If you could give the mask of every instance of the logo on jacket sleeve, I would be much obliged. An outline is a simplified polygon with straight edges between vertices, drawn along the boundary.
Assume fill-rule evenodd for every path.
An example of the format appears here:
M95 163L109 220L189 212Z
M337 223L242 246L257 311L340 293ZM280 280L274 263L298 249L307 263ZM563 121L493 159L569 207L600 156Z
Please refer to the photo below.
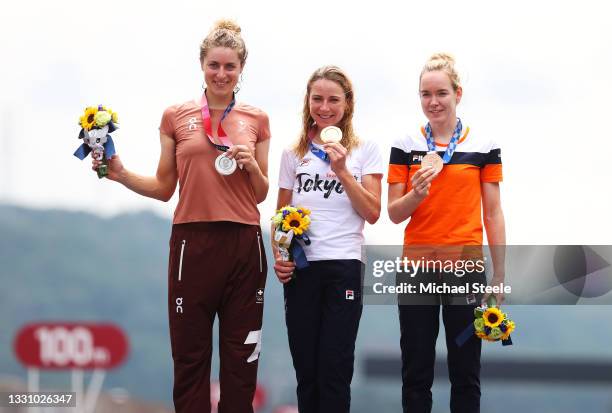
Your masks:
M354 290L346 290L345 294L346 300L354 300Z

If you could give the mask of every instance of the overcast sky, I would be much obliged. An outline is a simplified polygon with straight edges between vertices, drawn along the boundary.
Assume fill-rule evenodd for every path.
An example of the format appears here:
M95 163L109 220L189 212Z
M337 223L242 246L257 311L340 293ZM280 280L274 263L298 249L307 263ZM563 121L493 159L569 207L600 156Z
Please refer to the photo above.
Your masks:
M452 1L405 3L382 0L364 3L327 1L290 2L202 1L94 2L34 0L3 5L0 33L0 200L29 206L67 208L111 215L122 211L150 209L170 218L178 197L167 203L143 198L108 180L99 181L89 167L89 158L82 162L71 155L79 144L77 120L85 106L104 102L120 114L121 129L114 134L118 151L129 170L153 175L159 156L158 126L164 107L201 95L202 75L198 60L200 41L219 17L233 17L242 27L249 54L239 98L268 112L273 136L270 158L271 193L260 207L264 223L273 212L281 150L299 134L301 106L307 78L320 65L337 64L347 71L354 81L357 102L354 126L361 137L378 141L386 161L393 140L415 130L424 121L417 95L418 75L425 60L437 50L454 53L463 80L464 96L457 112L479 134L491 136L501 144L504 167L502 194L509 244L611 244L612 234L610 175L610 101L612 94L611 15L604 1L561 2L516 1L512 2ZM403 227L391 224L386 213L386 183L380 222L365 229L369 243L401 243Z

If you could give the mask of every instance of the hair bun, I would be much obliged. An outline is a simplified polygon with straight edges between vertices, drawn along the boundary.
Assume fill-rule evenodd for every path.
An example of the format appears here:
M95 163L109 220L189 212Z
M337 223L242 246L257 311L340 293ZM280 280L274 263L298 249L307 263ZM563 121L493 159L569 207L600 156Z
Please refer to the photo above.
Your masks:
M441 60L447 63L451 66L455 66L455 58L450 53L445 53L443 52L439 53L433 53L429 59L430 63L436 60Z
M231 20L227 19L222 19L218 21L217 21L214 26L213 31L224 29L227 30L240 34L241 33L241 29L239 25L235 22Z
M439 60L443 61L447 63L451 66L454 66L455 62L455 59L451 54L443 52L433 54L429 59L429 62L437 61Z
M455 67L455 59L451 54L442 52L432 54L421 71L420 80L425 72L442 71L446 73L449 77L454 90L457 91L461 84L459 75Z

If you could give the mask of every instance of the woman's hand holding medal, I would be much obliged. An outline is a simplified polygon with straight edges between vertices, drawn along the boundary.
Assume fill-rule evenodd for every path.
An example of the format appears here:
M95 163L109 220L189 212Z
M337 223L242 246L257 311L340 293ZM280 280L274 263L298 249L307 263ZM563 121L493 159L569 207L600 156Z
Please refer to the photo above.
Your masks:
M414 193L422 201L429 193L433 179L441 172L445 164L450 161L454 153L460 138L462 131L462 125L461 121L458 117L455 128L442 158L436 151L436 144L434 139L431 125L429 123L425 126L425 130L427 145L429 150L422 158L421 163L421 167L412 178L411 181Z
M425 198L429 193L433 179L438 175L438 171L434 167L426 166L421 168L415 173L411 179L412 188L414 192L421 200Z
M257 163L253 152L248 146L244 145L233 145L225 152L224 156L230 159L235 159L236 162L239 168L246 170L249 174L260 169Z
M337 175L342 172L346 171L346 163L347 151L345 147L341 145L342 135L341 129L335 126L330 126L323 128L319 136L324 143L323 148L329 158L331 170Z
M330 161L330 169L337 175L347 170L346 165L347 150L340 143L336 142L332 142L330 143L326 143L322 146L328 156Z

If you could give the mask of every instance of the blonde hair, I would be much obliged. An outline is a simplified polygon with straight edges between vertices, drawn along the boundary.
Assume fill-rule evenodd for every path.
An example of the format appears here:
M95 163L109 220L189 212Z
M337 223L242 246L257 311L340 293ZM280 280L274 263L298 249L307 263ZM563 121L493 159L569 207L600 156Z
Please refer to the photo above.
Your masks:
M424 73L435 71L442 71L447 74L451 82L452 87L455 92L461 87L461 83L459 75L455 68L455 60L453 56L447 53L434 53L425 64L421 72L419 79L419 83Z
M338 67L334 66L325 66L316 70L308 80L303 109L302 130L298 140L292 150L301 158L308 152L310 140L308 134L315 122L310 113L310 108L309 101L312 85L318 80L324 79L332 81L339 85L343 90L346 101L346 106L343 117L337 126L342 130L342 140L339 142L346 148L348 152L359 145L359 140L354 132L352 124L352 119L354 111L354 96L352 83L344 71Z
M242 39L240 26L232 20L223 19L216 22L213 28L202 42L200 46L200 61L202 64L209 50L215 47L226 47L236 51L242 66L245 64L248 52L243 39Z

